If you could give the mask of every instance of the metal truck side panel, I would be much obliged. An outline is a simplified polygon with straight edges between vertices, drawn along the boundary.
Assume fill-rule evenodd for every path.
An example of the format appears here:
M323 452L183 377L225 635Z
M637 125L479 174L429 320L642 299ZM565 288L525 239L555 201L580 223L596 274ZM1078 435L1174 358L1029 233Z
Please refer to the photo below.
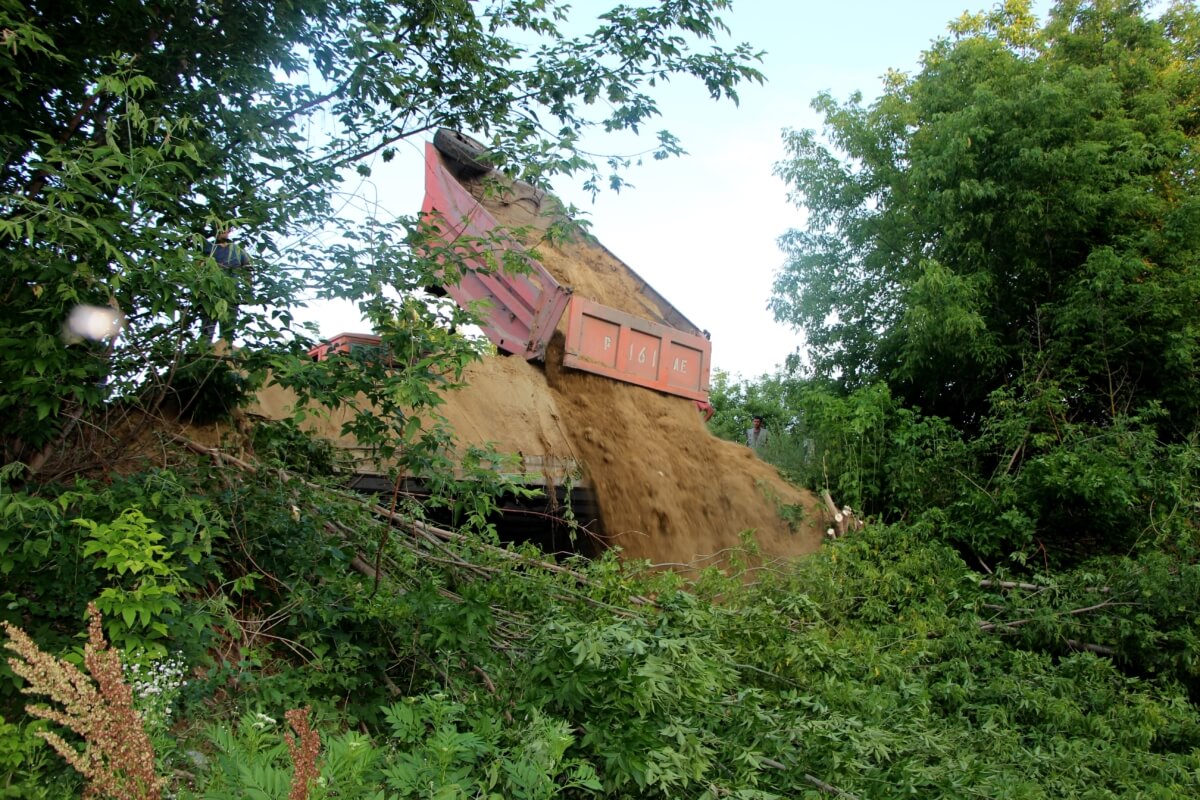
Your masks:
M315 361L322 361L334 354L350 354L364 348L373 351L382 351L382 340L378 335L342 332L315 346L308 351L309 357Z
M566 307L571 293L559 284L542 264L527 258L531 271L527 274L511 274L488 267L488 253L479 250L480 242L463 243L469 267L457 283L447 283L444 287L460 306L467 308L477 301L487 301L487 306L479 311L483 331L496 346L506 352L522 355L527 360L544 358L546 346ZM426 192L422 210L434 225L438 227L446 244L453 245L462 237L473 239L486 237L499 226L497 221L448 171L442 157L431 144L426 144ZM509 240L499 244L502 248L519 252L525 251L517 242Z
M695 400L708 400L711 345L707 339L648 321L581 297L572 297L568 306L564 365Z

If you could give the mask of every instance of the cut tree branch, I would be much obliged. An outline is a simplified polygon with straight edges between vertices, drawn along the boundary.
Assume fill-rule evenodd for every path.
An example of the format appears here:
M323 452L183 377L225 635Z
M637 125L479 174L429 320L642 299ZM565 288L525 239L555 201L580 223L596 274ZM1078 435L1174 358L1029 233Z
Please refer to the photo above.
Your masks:
M366 506L373 514L422 538L431 544L436 541L464 543L505 560L515 561L550 572L568 576L579 585L594 588L594 582L578 572L550 562L530 557L416 520L411 519L387 508L369 503L357 497L350 497ZM229 464L250 474L257 474L259 470L257 466L222 451L199 443L175 433L171 439L192 451L212 459L216 464ZM281 469L279 473L281 477L297 481L309 488L320 491L331 491L329 487L312 483ZM634 605L656 606L653 600L635 595L628 599ZM616 608L590 597L583 597L590 603L608 608ZM476 570L486 569L475 565L471 565ZM378 574L377 569L371 574Z
M835 795L840 797L849 798L849 800L859 800L857 796L838 787L821 780L809 774L805 774L805 779L812 784L822 792Z
M839 538L849 531L856 531L861 529L866 525L863 521L855 516L850 506L845 506L839 509L827 488L821 494L834 526L827 529L827 535L833 538Z
M980 631L991 631L1001 629L1014 629L1035 621L1032 617L1005 622L979 622ZM1105 601L1091 606L1059 612L1055 615L1080 615L1112 606L1123 605L1135 605L1135 603L1129 602Z

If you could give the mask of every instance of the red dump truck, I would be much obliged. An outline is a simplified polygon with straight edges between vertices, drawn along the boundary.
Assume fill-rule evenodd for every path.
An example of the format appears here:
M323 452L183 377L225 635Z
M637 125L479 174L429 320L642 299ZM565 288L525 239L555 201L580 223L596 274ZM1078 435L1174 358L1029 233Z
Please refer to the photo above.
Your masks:
M447 284L444 289L464 308L477 301L487 300L482 316L482 330L500 350L529 359L545 359L547 343L566 316L564 365L703 402L708 399L711 347L703 332L614 255L611 260L667 324L648 320L575 294L572 286L562 286L540 262L526 257L530 270L512 274L486 266L487 254L481 252L457 282ZM457 132L441 129L426 147L426 174L423 212L449 246L460 240L523 251L523 246L513 238L504 236L496 219L465 184L486 181L490 173L499 182L507 181L482 161L485 151L479 143Z

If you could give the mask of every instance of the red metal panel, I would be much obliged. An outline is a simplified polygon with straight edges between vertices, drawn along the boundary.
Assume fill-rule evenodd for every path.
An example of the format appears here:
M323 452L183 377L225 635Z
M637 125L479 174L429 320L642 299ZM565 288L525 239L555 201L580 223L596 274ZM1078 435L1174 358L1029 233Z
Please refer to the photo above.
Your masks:
M356 345L380 350L382 341L380 336L370 334L348 333L343 332L336 335L309 350L308 354L314 361L322 361L334 354L347 354L352 352L352 347Z
M486 300L489 306L481 312L483 331L496 346L506 352L522 355L526 359L544 358L546 346L566 308L570 295L540 263L528 258L532 270L527 274L511 274L498 271L486 271L488 253L478 252L479 243L473 242L469 246L477 251L467 253L467 264L478 269L467 269L459 282L445 285L447 292L464 308L477 301ZM443 240L451 245L463 236L472 239L486 236L498 227L497 220L449 173L441 156L431 144L426 144L426 193L422 209L432 223L440 227ZM506 239L497 246L524 253L520 243Z
M672 394L703 401L708 399L711 345L707 339L654 323L580 297L572 297L569 304L564 365Z
M703 339L705 347L700 349L689 342L681 341L678 337L668 341L666 349L666 374L669 385L685 389L694 389L698 386L703 386L706 395L708 389L710 349L708 341Z

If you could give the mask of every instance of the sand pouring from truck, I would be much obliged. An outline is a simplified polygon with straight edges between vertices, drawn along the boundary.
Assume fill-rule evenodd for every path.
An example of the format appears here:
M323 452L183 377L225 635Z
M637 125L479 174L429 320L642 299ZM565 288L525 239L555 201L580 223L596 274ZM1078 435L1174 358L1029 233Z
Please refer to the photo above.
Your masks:
M486 149L463 135L442 129L426 147L424 219L440 239L430 252L454 252L439 289L475 312L484 333L504 357L488 357L465 367L462 386L446 394L438 410L455 432L458 447L487 447L517 456L520 472L509 477L544 490L544 507L525 519L542 520L540 531L501 531L505 541L524 541L526 534L555 553L569 536L573 547L620 548L624 557L680 566L721 564L752 535L758 552L748 564L810 553L821 546L823 509L812 493L788 484L772 466L743 446L711 435L695 405L708 399L711 346L705 334L623 262L569 218L559 200L532 185L512 180L486 163ZM357 445L339 432L347 409L329 409L328 418L307 420L309 428L350 449ZM378 346L379 338L344 333L317 349L316 357ZM297 400L285 391L262 392L261 411L271 419L287 412ZM393 477L365 452L354 481ZM504 522L516 521L524 511L505 506ZM560 524L558 513L571 508L572 525ZM496 264L521 262L520 270L498 270ZM426 476L406 475L405 480L418 482Z

